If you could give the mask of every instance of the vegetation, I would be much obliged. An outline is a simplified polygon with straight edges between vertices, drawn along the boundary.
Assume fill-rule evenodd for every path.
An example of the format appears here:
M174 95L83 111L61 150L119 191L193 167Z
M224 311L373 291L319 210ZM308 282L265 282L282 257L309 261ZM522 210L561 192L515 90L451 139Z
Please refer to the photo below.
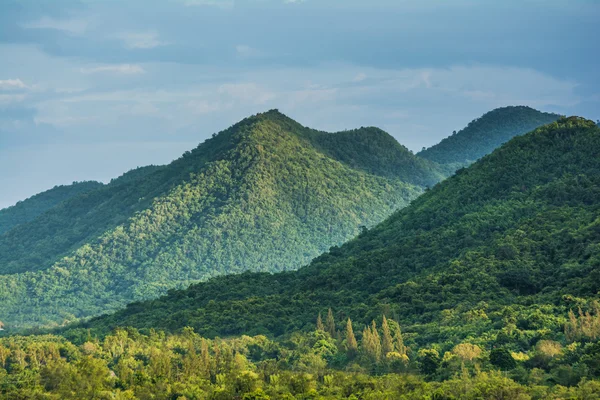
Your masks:
M277 273L248 273L218 277L151 301L133 303L124 310L48 334L0 337L0 397L11 399L397 399L600 399L600 130L593 121L567 117L517 138L429 191L373 229L363 229L355 240L331 250L298 271Z
M171 288L184 288L195 282L219 275L249 270L274 272L298 268L329 248L357 235L361 226L373 226L423 192L421 185L432 184L443 176L433 163L423 162L400 145L390 146L393 139L382 131L370 128L337 134L318 132L305 128L275 110L246 119L210 139L168 166L133 171L103 188L64 202L32 222L17 228L0 238L0 272L5 274L0 281L0 316L9 328L60 323L121 308L131 301L158 297ZM391 160L392 169L363 156L362 152L375 156L378 151L385 151L384 160ZM343 149L343 155L337 156L333 148Z
M28 222L33 220L40 215L62 202L79 195L103 187L102 183L91 181L85 182L75 182L70 185L54 186L56 187L19 202L13 206L0 210L0 236L14 227Z
M551 382L575 386L600 374L597 364L600 333L600 216L600 129L591 121L574 117L562 119L518 138L436 186L390 218L340 248L335 247L301 270L273 275L250 273L216 278L152 301L133 303L124 310L71 327L62 333L76 342L89 333L102 337L116 327L131 326L148 333L151 329L180 332L188 325L205 337L255 335L284 338L296 332L325 330L331 337L351 343L346 353L361 353L348 334L348 319L354 320L354 327L368 326L357 339L377 359L394 343L395 352L401 347L391 323L383 323L382 313L403 325L401 343L415 352L422 373L430 379L448 379L457 371L441 368L452 354L465 360L485 358L493 368L507 371L518 383Z
M565 399L594 399L600 397L600 380L580 378L599 374L600 343L586 344L575 343L565 347L556 342L540 339L529 353L511 353L503 348L487 349L465 341L442 353L434 348L416 348L405 346L399 323L382 316L382 325L372 322L358 339L354 336L352 322L347 320L345 332L336 331L333 336L323 328L303 333L297 332L275 341L264 336L206 339L187 327L174 336L151 330L145 335L134 329L119 329L102 339L86 334L74 342L52 335L0 339L0 397L8 399L212 399L374 399Z
M491 152L514 137L531 131L543 125L556 121L560 115L541 112L526 106L512 106L496 109L469 123L468 126L458 132L454 131L452 135L446 138L439 143L418 153L419 157L449 166L454 170L468 165Z

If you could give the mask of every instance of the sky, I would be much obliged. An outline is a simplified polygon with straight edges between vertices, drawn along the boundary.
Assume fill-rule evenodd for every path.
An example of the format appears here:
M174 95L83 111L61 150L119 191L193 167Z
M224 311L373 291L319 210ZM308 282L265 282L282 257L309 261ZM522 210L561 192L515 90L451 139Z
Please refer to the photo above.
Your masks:
M486 112L506 105L526 105L545 111L600 120L600 1L588 0L290 0L0 0L0 209L56 185L85 180L107 181L137 166L167 163L219 131L252 114L276 108L308 127L330 131L377 125L413 151L432 145Z

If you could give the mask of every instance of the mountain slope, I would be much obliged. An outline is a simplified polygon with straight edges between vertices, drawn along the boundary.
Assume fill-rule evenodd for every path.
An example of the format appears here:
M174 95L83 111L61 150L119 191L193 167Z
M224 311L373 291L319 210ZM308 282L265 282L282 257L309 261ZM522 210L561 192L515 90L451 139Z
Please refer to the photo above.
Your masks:
M33 196L25 200L19 202L13 206L0 210L0 235L1 235L16 226L33 220L40 215L62 202L79 195L103 187L102 183L91 181L87 182L75 182L70 185L65 185L57 186L51 189Z
M490 153L504 143L516 136L521 135L546 124L556 121L561 116L554 114L541 112L526 106L510 106L496 109L471 122L463 129L444 139L439 143L418 153L419 157L442 164L449 164L455 169L465 166Z
M376 227L341 247L333 249L298 271L272 275L251 273L217 278L152 301L132 304L117 313L93 319L82 326L104 332L116 326L163 329L173 331L188 325L207 336L268 333L278 335L301 329L313 329L316 315L331 306L340 321L350 316L354 322L367 324L384 313L400 321L407 336L419 346L437 343L445 350L469 337L476 337L488 346L510 345L515 352L530 347L540 338L564 341L563 329L569 308L591 309L600 289L600 129L591 121L572 117L565 118L514 139L493 153L438 185Z
M318 135L336 135L307 130L275 110L244 120L209 140L170 165L161 167L140 179L111 184L106 188L66 203L44 219L58 224L78 206L86 215L70 218L70 225L51 238L41 237L34 245L66 242L62 251L54 250L55 262L26 267L26 273L4 262L5 275L0 283L0 315L7 325L43 324L92 315L120 308L130 301L155 297L174 287L186 287L192 282L223 274L250 270L271 272L297 268L335 244L339 244L356 235L361 225L374 225L418 195L423 190L389 174L367 173L360 160L346 158L343 163L311 144ZM429 169L419 171L418 180L433 183L441 176L434 165L414 162ZM55 225L32 226L27 229L45 232ZM396 157L417 157L408 152L398 151ZM84 229L83 240L77 235ZM379 130L376 135L389 136ZM11 246L21 248L13 240Z

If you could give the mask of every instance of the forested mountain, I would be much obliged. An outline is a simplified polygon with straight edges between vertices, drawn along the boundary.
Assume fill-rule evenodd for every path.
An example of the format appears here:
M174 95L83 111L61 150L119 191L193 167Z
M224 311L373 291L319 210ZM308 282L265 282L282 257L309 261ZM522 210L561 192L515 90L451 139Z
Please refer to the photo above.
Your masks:
M82 398L155 399L474 399L600 399L600 129L593 122L571 116L515 139L432 189L371 230L364 230L356 239L323 255L301 270L276 274L248 273L215 278L153 301L134 303L122 311L58 331L59 335L0 337L0 393L11 398L77 399Z
M214 276L251 270L273 272L297 268L329 248L356 236L361 226L373 226L420 194L424 186L432 185L443 177L434 163L420 160L382 131L372 128L334 134L314 131L303 127L275 110L247 119L216 135L168 166L134 170L100 189L62 203L33 221L12 230L0 238L0 297L0 317L9 327L54 323L117 309L134 300L147 299L166 293L166 289L187 287L190 283ZM374 157L381 150L384 163L365 157L363 151Z
M176 331L188 325L204 336L250 334L281 335L298 330L314 328L315 316L331 307L337 320L342 321L349 317L360 324L366 324L383 313L396 319L404 326L411 343L418 347L437 345L441 350L467 339L486 346L504 346L515 352L528 351L540 338L564 342L598 329L596 338L600 335L600 316L585 333L574 317L571 334L565 331L568 310L581 308L592 320L600 285L600 130L592 121L572 117L565 118L519 137L438 185L379 225L339 248L334 248L301 270L272 275L251 273L216 278L152 301L131 304L124 310L92 320L82 325L101 332L117 326L128 326Z
M86 182L75 182L70 185L65 185L57 186L51 189L33 196L25 200L19 202L13 206L0 210L0 235L18 225L31 221L48 210L60 203L78 195L100 188L104 184L97 182L90 181Z
M418 156L450 167L455 170L468 165L491 152L514 137L531 131L541 126L557 120L560 116L556 114L541 112L527 106L510 106L493 110L469 123L466 127L458 132L454 131L452 135L444 139L439 143L418 153Z

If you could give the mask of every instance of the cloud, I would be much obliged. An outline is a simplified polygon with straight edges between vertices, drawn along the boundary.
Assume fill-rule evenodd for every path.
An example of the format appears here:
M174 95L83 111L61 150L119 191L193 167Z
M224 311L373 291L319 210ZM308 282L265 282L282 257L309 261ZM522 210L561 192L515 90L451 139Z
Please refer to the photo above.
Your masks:
M199 115L209 114L215 112L220 111L224 108L229 108L233 105L231 103L224 105L218 102L210 102L206 100L192 100L187 103L188 109L193 113Z
M224 9L230 9L234 8L235 4L235 0L184 0L183 3L186 6L207 6L216 7Z
M0 94L0 106L15 103L23 102L26 98L27 97L23 94L10 95L6 94Z
M117 35L117 37L124 42L126 48L133 49L151 49L156 47L168 45L170 43L163 41L159 40L159 36L157 32L150 31L148 32L128 32Z
M28 22L21 25L23 28L30 29L49 29L63 31L75 35L81 35L85 33L88 28L89 24L88 20L78 19L59 20L46 16L40 17L40 19Z
M18 79L14 79L0 80L0 90L8 90L6 91L12 90L27 89L28 87L22 80L17 78Z
M224 84L219 87L218 92L220 94L224 94L236 100L237 100L254 104L264 104L276 97L275 93L264 88L254 83L238 83L234 84Z
M128 64L123 64L119 65L111 65L101 66L89 68L81 68L80 71L85 74L108 73L114 73L118 74L131 75L142 74L146 72L142 67L138 65Z
M236 53L239 58L245 58L243 59L258 57L261 55L261 52L256 49L251 47L247 45L237 45L235 49L236 49Z
M367 77L368 76L364 73L359 73L354 77L352 81L357 83L360 82L364 81Z

